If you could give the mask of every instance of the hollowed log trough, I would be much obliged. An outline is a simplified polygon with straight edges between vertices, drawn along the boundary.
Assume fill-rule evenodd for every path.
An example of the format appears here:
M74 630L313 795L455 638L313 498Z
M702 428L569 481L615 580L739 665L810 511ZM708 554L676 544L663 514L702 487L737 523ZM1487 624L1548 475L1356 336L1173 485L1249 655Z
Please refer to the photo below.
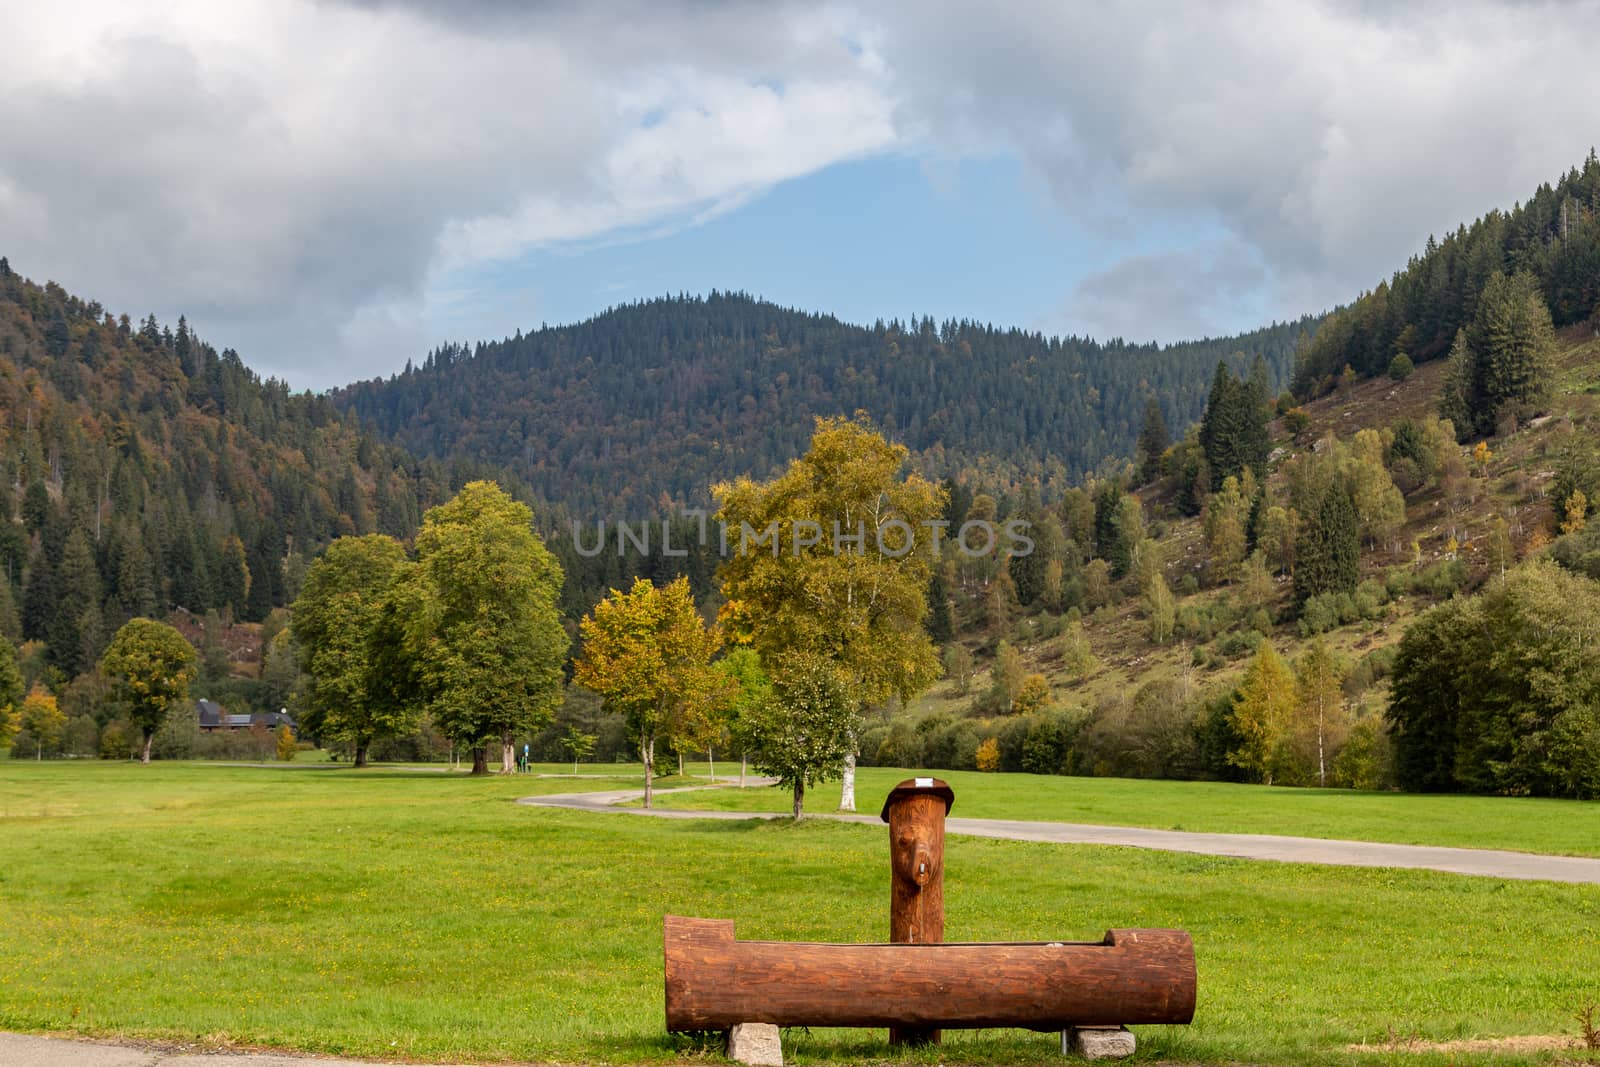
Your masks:
M1197 979L1192 942L1185 931L1162 929L1110 930L1100 942L896 944L843 944L737 941L732 921L666 916L664 937L667 1029L674 1031L729 1029L736 1024L762 1022L779 1026L962 1029L1012 1027L1043 1031L1141 1024L1187 1024L1193 1019Z

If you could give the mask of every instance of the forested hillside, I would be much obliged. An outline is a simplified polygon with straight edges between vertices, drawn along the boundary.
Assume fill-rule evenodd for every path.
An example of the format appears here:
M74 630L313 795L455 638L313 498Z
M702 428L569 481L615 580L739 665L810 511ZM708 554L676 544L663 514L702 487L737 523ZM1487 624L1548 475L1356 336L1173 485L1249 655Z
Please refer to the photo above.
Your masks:
M37 286L0 259L0 575L0 630L9 640L42 641L42 655L63 680L89 667L120 623L137 615L163 616L176 609L257 621L292 598L303 566L336 536L375 531L409 537L426 507L442 501L474 472L470 463L414 462L398 447L357 431L324 397L292 393L283 382L259 379L231 349L220 353L193 335L181 318L174 329L149 318L139 325L51 284Z
M1294 372L1294 391L1301 396L1325 393L1348 366L1356 376L1379 376L1402 355L1410 365L1442 357L1449 352L1457 332L1474 321L1480 297L1496 272L1508 275L1526 272L1541 291L1556 328L1588 319L1600 308L1600 160L1592 149L1584 164L1569 171L1553 186L1543 183L1526 202L1507 212L1493 210L1438 240L1430 237L1424 252L1411 258L1404 268L1347 307L1330 316L1312 344L1301 353Z
M579 325L546 328L499 342L444 346L395 377L354 384L333 394L334 403L422 455L463 454L506 465L530 482L536 494L587 518L654 516L663 497L681 504L704 504L712 483L746 473L766 477L801 452L816 416L865 412L912 451L912 465L933 478L961 475L997 491L1034 481L1049 499L1110 461L1131 456L1148 397L1158 397L1169 425L1183 427L1199 418L1219 358L1240 370L1262 357L1275 384L1287 379L1297 342L1316 330L1313 317L1235 337L1162 347L1055 337L964 322L893 322L862 328L732 293L676 297L619 307Z

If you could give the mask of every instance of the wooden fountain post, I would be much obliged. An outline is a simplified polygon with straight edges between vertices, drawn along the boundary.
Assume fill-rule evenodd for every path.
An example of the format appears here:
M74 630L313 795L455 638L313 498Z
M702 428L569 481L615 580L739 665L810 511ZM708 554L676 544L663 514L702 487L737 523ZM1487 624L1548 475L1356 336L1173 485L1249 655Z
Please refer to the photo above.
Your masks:
M890 829L891 867L890 942L900 944L942 944L944 937L943 865L945 817L953 805L954 791L943 780L927 777L904 780L889 793L880 816ZM942 1035L939 1029L890 1027L891 1045L938 1044Z

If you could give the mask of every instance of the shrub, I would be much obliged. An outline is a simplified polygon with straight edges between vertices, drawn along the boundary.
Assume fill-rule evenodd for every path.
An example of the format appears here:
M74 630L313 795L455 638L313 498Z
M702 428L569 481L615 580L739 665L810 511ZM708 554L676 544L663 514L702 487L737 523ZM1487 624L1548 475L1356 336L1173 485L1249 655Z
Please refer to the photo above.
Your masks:
M1385 589L1391 599L1397 599L1412 592L1416 586L1417 574L1408 567L1398 566L1389 569L1385 575L1384 581Z
M1000 762L1000 771L1015 773L1023 771L1023 758L1026 739L1034 724L1034 716L1015 716L1000 720L996 736L999 742Z
M133 750L131 741L132 729L129 723L122 720L117 720L108 724L101 733L99 745L99 758L110 760L124 760L130 758Z
M1359 720L1352 727L1345 741L1330 765L1331 783L1337 787L1363 790L1377 790L1387 788L1392 782L1392 752L1389 735L1382 722L1374 715Z
M943 716L932 716L923 722L937 722L936 726L925 733L922 767L955 770L976 770L976 756L980 741L976 728L972 722L965 720L950 720Z
M1389 600L1388 592L1384 583L1376 579L1367 579L1360 583L1354 595L1354 605L1358 617L1371 620L1379 618L1383 613L1382 609Z
M1029 773L1046 774L1064 774L1070 772L1074 744L1083 721L1081 716L1059 709L1053 709L1029 717L1030 725L1022 746L1021 769Z
M1000 748L998 739L992 736L983 741L978 747L976 754L976 769L981 772L994 772L1000 769Z
M285 723L278 727L275 738L276 758L282 762L293 761L296 757L298 749L294 735L290 727Z
M1448 599L1463 588L1468 576L1466 565L1464 561L1457 559L1440 561L1424 569L1417 577L1417 587L1432 596L1442 599Z
M909 721L903 718L892 721L877 747L874 762L879 766L916 768L923 766L924 746L923 737Z
M1415 369L1414 362L1403 352L1396 355L1391 361L1388 367L1388 376L1394 381L1403 381L1411 375Z
M1283 419L1286 428L1292 435L1297 435L1303 432L1309 425L1310 419L1309 414L1304 408L1296 407L1284 413Z
M1361 658L1346 676L1343 685L1344 694L1352 700L1358 697L1375 683L1389 676L1392 671L1398 651L1398 645L1388 645L1371 651Z
M1273 625L1271 614L1264 607L1258 607L1250 612L1246 620L1247 630L1263 637L1270 635Z
M1337 592L1327 592L1308 598L1301 609L1299 628L1301 635L1306 637L1327 632L1342 625L1356 621L1360 616L1355 599L1349 593Z
M1217 639L1214 647L1218 655L1231 660L1254 652L1259 646L1262 635L1252 630L1234 630Z
M76 756L95 756L99 749L99 730L92 718L86 715L81 715L69 718L62 738L61 749L64 754Z

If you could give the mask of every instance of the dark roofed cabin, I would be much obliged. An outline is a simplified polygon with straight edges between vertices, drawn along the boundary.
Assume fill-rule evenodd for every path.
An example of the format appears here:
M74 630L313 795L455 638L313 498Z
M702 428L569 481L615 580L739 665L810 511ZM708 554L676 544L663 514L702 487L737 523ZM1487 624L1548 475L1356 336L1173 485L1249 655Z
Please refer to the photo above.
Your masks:
M199 726L202 731L210 732L222 729L234 730L247 729L258 726L268 730L275 730L283 724L297 731L298 727L294 719L284 712L261 712L246 714L227 714L222 707L214 701L202 698L195 701Z

